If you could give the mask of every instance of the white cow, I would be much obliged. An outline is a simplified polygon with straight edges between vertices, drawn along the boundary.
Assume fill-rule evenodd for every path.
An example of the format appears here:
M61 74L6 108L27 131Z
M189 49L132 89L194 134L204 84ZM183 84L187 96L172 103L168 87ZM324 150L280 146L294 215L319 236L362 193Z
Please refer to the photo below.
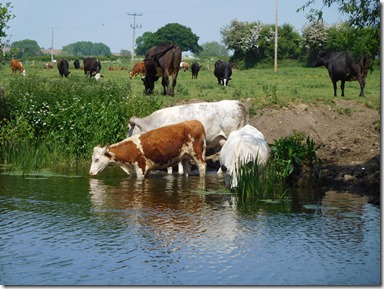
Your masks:
M208 150L219 146L221 148L224 144L228 136L232 131L237 130L244 126L248 122L248 118L246 109L240 101L234 100L224 100L217 102L205 102L182 105L161 109L154 112L146 117L140 118L134 116L130 118L128 129L128 137L139 133L144 132L166 125L177 123L184 121L196 119L200 121L203 125L206 133L207 149L208 154ZM179 174L183 173L182 167L179 164ZM172 171L171 167L168 172Z
M256 160L261 169L267 163L269 156L269 147L262 133L254 127L250 125L246 125L242 128L230 133L226 142L222 148L220 154L220 165L225 177L226 186L232 188L237 187L238 178L237 171L240 166L249 162ZM230 178L232 178L232 182L230 182Z

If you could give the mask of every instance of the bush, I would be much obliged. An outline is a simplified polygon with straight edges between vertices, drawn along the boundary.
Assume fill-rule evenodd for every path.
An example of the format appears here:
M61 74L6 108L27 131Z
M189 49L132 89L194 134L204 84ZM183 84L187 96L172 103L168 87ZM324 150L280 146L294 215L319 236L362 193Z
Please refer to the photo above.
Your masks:
M0 136L2 147L0 156L4 161L6 154L11 155L9 150L25 146L34 147L38 150L44 147L50 155L44 158L49 158L54 154L56 161L65 162L89 159L92 148L98 144L113 143L126 138L128 121L133 114L140 115L148 114L161 107L162 103L153 97L132 96L130 82L97 81L80 77L73 77L66 79L49 80L38 76L32 76L28 78L16 78L10 84L9 91L3 103L11 113L1 124L2 128ZM17 138L9 138L8 133L13 130ZM8 158L9 162L13 163L11 159Z
M300 174L301 170L304 166L312 167L318 172L318 167L321 162L317 159L315 144L313 140L303 134L295 133L293 135L279 139L274 144L270 144L271 151L269 160L265 168L261 170L256 161L241 165L236 174L239 176L238 185L235 189L239 208L247 211L253 206L256 201L263 199L282 199L289 196L290 187L295 186L295 181Z

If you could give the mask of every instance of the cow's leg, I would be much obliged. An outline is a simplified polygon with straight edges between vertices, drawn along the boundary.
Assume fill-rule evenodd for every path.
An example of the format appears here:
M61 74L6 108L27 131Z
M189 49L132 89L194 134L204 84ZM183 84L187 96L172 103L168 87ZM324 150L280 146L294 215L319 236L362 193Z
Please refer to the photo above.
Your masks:
M337 81L332 80L334 91L334 96L337 96Z
M362 78L358 78L358 81L360 85L360 92L359 96L363 97L364 95L365 80Z
M178 173L182 175L184 172L184 170L182 162L179 162L178 165Z
M190 166L190 162L188 158L186 157L184 158L183 158L181 162L182 164L184 175L187 176L189 175Z
M176 69L174 69L172 75L172 83L171 92L170 90L168 94L171 96L174 96L174 90L176 85L178 73L178 70Z
M168 91L169 82L169 78L168 74L164 74L164 76L162 78L163 94L163 95L167 95Z
M341 96L346 96L344 95L345 81L343 80L341 80L341 88L342 92Z

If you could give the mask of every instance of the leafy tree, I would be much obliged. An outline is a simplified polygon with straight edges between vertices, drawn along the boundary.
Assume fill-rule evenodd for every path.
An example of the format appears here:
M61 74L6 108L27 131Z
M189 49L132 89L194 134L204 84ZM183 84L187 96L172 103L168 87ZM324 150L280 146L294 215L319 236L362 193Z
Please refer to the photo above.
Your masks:
M174 43L181 47L181 51L190 51L195 54L199 54L202 49L198 44L199 37L193 33L191 29L185 26L175 23L170 23L160 28L154 33L149 32L145 32L142 37L138 37L136 42L137 46L136 50L137 54L145 54L152 47L159 44L164 43Z
M112 54L110 48L106 45L102 43L95 43L88 41L80 41L75 43L69 44L63 47L63 51L68 53L70 55L78 56L82 57L91 56L97 56L95 55L101 56L101 55L105 56L109 56Z
M143 55L144 56L150 48L156 45L154 33L150 32L144 32L142 36L137 38L136 41L136 48L135 53L139 55Z
M275 25L269 25L258 22L241 22L235 19L231 21L230 25L223 28L220 32L227 47L234 50L234 54L231 58L231 62L236 62L239 67L243 67L245 68L252 67L256 64L262 62L271 63L274 57L274 53ZM288 58L292 58L297 59L300 53L299 46L300 36L296 30L290 25L286 24L278 27L279 42L278 51L278 55L279 59Z
M40 47L36 41L27 39L26 40L16 41L11 44L11 50L13 50L16 52L15 55L16 58L29 57L33 57L41 55L41 51Z
M296 11L309 9L309 13L306 17L312 22L314 22L322 19L324 7L329 7L333 5L337 6L339 11L347 15L348 17L348 22L349 26L356 30L352 33L347 35L353 38L355 43L351 46L348 46L349 50L356 56L360 56L365 53L369 52L371 55L376 56L380 54L380 7L380 1L376 0L317 0L323 3L323 5L319 10L312 7L317 1L315 0L308 0L305 4ZM363 38L359 40L358 35Z
M11 10L13 7L10 2L8 2L4 4L2 3L0 3L0 37L6 37L7 35L6 30L10 27L6 24L12 19L15 18L15 15L11 14Z
M215 41L211 41L213 42L207 42L203 44L202 45L202 52L199 53L199 56L204 57L209 57L207 56L214 57L224 57L228 56L228 52L225 46Z
M328 28L322 20L319 20L303 26L302 32L301 45L302 51L302 55L301 60L305 62L308 66L316 58L319 51L323 49L327 41L329 32Z

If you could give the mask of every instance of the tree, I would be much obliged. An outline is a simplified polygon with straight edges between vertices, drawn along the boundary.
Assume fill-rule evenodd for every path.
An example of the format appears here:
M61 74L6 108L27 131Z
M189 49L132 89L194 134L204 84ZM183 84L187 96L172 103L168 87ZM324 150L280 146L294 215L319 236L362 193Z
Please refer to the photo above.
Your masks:
M102 43L93 43L89 41L80 41L75 43L69 44L63 47L63 51L68 53L70 55L78 56L82 57L89 56L109 56L112 54L110 48L106 45Z
M247 68L252 67L256 64L262 62L271 62L274 58L274 53L275 25L271 24L267 25L260 22L241 22L236 19L231 21L230 25L225 26L220 32L222 35L223 41L227 46L228 49L234 50L234 54L231 58L231 62L235 62L240 67ZM278 27L279 42L278 51L278 59L289 58L297 59L300 53L299 46L300 35L298 33L291 25L286 24Z
M27 39L26 40L16 41L11 44L11 50L17 51L16 52L15 56L16 58L29 57L33 57L41 55L41 51L40 47L36 41Z
M10 27L6 24L12 19L15 18L15 15L11 14L11 10L13 7L10 2L5 3L5 5L1 3L0 4L0 37L2 38L7 36L6 30Z
M142 37L138 37L136 42L137 46L136 50L137 54L145 54L152 47L159 44L164 43L174 43L181 47L181 51L189 51L195 54L199 54L202 49L198 44L199 37L193 33L191 29L185 26L175 23L170 23L160 28L154 33L149 32L145 32Z
M376 0L317 0L324 5L319 9L312 8L316 1L316 0L307 0L307 2L296 11L304 10L309 8L309 13L307 17L310 22L321 20L323 15L323 8L332 6L333 5L337 5L339 11L347 15L348 15L348 24L364 38L358 41L355 33L351 35L355 41L356 45L352 48L348 49L357 57L365 53L369 52L371 55L376 56L380 54L380 1ZM365 46L365 50L361 48Z
M224 57L228 56L228 52L225 46L215 41L211 41L213 42L207 42L203 44L202 45L202 52L199 53L199 56L204 57L209 57L207 56L214 57Z

